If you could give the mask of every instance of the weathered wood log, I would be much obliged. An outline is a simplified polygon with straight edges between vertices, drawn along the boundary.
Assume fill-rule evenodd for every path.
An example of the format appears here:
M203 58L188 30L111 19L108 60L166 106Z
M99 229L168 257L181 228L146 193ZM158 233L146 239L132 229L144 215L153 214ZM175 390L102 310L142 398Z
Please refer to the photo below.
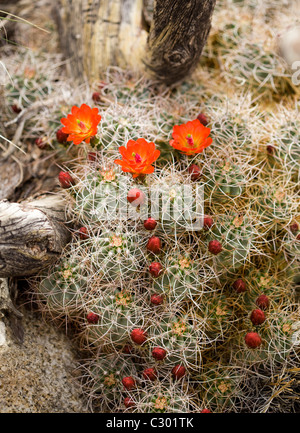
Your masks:
M183 2L180 0L156 0L155 4L154 13L147 45L146 65L155 73L156 77L167 84L172 84L183 78L192 71L198 62L207 39L211 26L211 20L216 0L187 0Z
M153 18L149 35L148 28L152 13L151 0L131 0L59 0L55 9L55 14L58 25L61 45L66 57L70 58L72 74L81 79L85 76L92 81L100 79L103 73L109 66L119 66L134 70L147 68L155 74L156 78L168 84L178 81L191 71L197 63L208 35L211 25L211 19L216 0L159 0L154 1L153 8Z
M5 277L28 276L38 273L41 269L49 265L58 258L63 249L70 239L70 233L64 224L65 218L65 203L61 195L51 195L26 203L10 203L7 201L0 201L0 277Z

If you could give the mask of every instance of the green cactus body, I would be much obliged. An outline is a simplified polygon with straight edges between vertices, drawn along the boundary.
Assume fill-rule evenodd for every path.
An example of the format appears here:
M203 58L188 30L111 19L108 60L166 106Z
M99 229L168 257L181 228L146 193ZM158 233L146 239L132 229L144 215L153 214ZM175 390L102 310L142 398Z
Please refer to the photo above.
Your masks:
M209 341L209 345L211 345L211 338L215 341L221 341L225 339L228 332L232 327L233 311L225 295L222 295L218 293L204 294L198 304L199 312L205 324L205 332Z
M102 293L98 298L97 303L91 304L90 311L91 311L99 316L99 320L97 324L88 324L86 328L87 340L94 345L98 347L99 346L110 345L116 347L120 347L130 340L130 333L133 328L139 327L142 322L143 314L141 308L137 302L134 295L130 292L125 290L117 290L113 293L109 290Z
M102 410L109 409L116 412L120 405L120 398L124 392L124 387L122 383L122 379L129 376L136 377L137 375L136 370L133 363L128 361L125 356L114 353L112 354L103 354L99 355L98 359L91 364L88 369L89 373L89 381L88 385L92 393L100 404Z
M129 186L129 178L121 174L117 174L114 169L103 170L91 173L79 184L75 188L75 206L74 210L83 221L88 220L95 222L112 223L112 222L120 219L127 208L127 193Z
M251 140L251 132L248 128L245 122L237 117L225 116L227 118L221 119L214 123L211 127L211 135L213 139L213 142L221 146L227 146L230 144L232 148L237 150L242 148L245 149L250 150ZM236 169L233 166L233 170ZM233 175L235 172L233 171Z
M191 325L187 316L182 315L178 317L170 314L164 314L159 318L157 319L157 323L150 325L149 332L148 330L150 345L149 344L150 354L150 358L153 348L160 347L166 350L167 354L164 360L164 365L169 365L174 366L177 364L183 364L191 369L195 369L199 368L200 362L200 343L203 343L202 338L202 331Z
M201 278L199 266L196 261L192 260L189 254L176 251L176 252L169 254L163 264L163 270L159 276L153 280L153 292L155 293L164 294L170 302L178 302L184 299L199 295L202 291L201 284Z
M56 316L63 315L76 316L82 308L84 295L87 289L87 280L84 269L78 264L70 262L63 262L52 271L47 278L43 279L39 287L39 296L45 301L50 312Z
M122 233L121 231L105 231L99 236L92 238L86 248L90 247L90 257L92 265L97 275L105 281L125 281L129 278L138 279L143 271L144 264L142 247L144 244L135 232Z
M216 365L214 368L208 369L201 375L201 385L204 390L200 392L205 403L206 407L210 407L213 412L223 412L225 408L225 410L230 410L234 405L234 400L236 395L238 391L237 386L237 378L234 373L234 372L229 369L224 368L220 368Z
M201 188L196 190L189 182L184 183L182 179L178 176L169 174L169 175L163 178L162 181L154 182L151 186L151 200L155 203L150 212L155 219L159 219L158 231L162 231L169 235L173 235L178 232L185 232L194 229L194 224L199 218L201 214L200 203Z
M235 272L245 264L250 251L254 235L254 228L248 218L238 215L230 214L216 221L208 236L208 241L212 240L216 240L220 242L222 246L222 251L214 257L214 266L217 271Z
M242 195L244 191L245 185L245 179L240 167L230 163L226 162L225 164L216 164L210 168L210 172L205 174L204 185L205 196L205 200L213 203L217 203L219 202L224 203L228 201L236 199Z

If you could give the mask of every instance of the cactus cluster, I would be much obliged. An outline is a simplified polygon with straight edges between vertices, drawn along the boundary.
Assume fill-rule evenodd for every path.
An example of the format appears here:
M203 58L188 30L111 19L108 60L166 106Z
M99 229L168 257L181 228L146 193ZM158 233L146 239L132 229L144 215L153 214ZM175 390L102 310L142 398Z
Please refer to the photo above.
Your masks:
M82 383L94 411L119 412L272 412L299 411L299 404L291 395L299 377L300 312L297 285L300 280L299 263L300 241L299 196L299 107L296 89L284 64L272 45L272 29L278 22L280 2L223 0L217 6L208 43L199 66L192 77L171 89L161 87L146 78L112 67L107 71L97 89L80 88L68 93L41 116L34 115L26 125L26 134L35 138L47 137L50 150L63 150L70 160L60 175L57 187L62 186L67 203L67 216L72 232L72 240L57 264L32 282L32 289L41 309L61 325L72 327L75 339L86 357L81 363ZM102 117L96 137L77 146L71 144L61 130L60 119L68 114L72 106L84 102L98 108ZM161 154L152 164L154 171L135 178L114 161L120 158L119 148L141 138L154 143ZM211 144L201 152L188 154L169 144L174 137L174 127L196 120L210 129ZM5 89L10 107L18 99L17 86ZM61 86L53 83L49 96L57 99ZM186 144L194 145L192 134L186 133ZM35 100L41 96L34 86ZM18 114L9 110L8 119ZM44 79L41 71L35 82ZM43 81L39 90L46 92ZM137 163L142 155L134 155Z

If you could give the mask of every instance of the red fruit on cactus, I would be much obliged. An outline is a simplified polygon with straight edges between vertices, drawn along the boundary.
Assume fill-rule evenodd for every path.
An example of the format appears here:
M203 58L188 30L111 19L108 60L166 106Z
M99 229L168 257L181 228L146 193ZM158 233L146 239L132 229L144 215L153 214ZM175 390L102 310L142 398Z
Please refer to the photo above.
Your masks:
M153 252L151 253L157 254L160 252L161 246L161 242L159 238L155 236L151 236L148 241L147 246L148 251Z
M242 279L237 279L233 284L233 289L238 293L246 292L247 288L246 282Z
M201 178L202 174L201 170L199 166L195 164L192 164L188 169L188 171L191 176L191 180L195 181Z
M97 153L95 152L88 152L88 153L87 157L88 161L95 162L97 159Z
M297 242L298 241L300 240L300 233L299 233L296 238Z
M62 127L61 129L57 130L56 135L57 141L62 144L67 143L68 134L67 134L62 131Z
M35 140L35 144L38 148L43 149L45 149L47 147L47 143L46 140L40 137Z
M258 309L254 309L251 314L250 319L253 324L254 325L258 325L262 324L265 320L266 319L265 314L262 310Z
M250 332L246 334L245 338L245 342L248 347L252 349L258 348L261 344L262 342L261 338L258 333L252 332Z
M136 406L135 402L129 397L126 397L124 400L124 404L126 408L132 408Z
M141 345L147 340L147 334L144 330L140 328L135 328L137 329L133 329L131 333L131 338L136 344Z
M263 294L256 299L256 304L260 309L265 310L269 307L270 302L268 296L267 296Z
M162 295L157 294L153 294L152 296L151 294L151 303L155 305L159 305L162 304L163 300L164 299Z
M16 104L15 104L11 106L12 110L17 114L18 114L23 110Z
M210 413L212 412L208 409L204 408L200 413Z
M222 245L219 241L215 240L213 240L209 242L208 247L209 252L210 252L215 255L219 254L222 250Z
M136 385L135 381L133 377L129 376L130 377L125 377L122 379L122 383L127 390L135 389Z
M162 266L161 264L157 262L154 262L150 264L149 269L150 272L152 276L157 277L158 277L162 270Z
M61 171L59 174L58 178L60 183L61 187L65 189L70 187L75 184L75 182L71 175L67 172Z
M92 94L92 98L94 102L100 102L101 100L101 96L100 92L95 92Z
M127 199L130 204L135 207L136 207L144 203L145 199L144 193L137 188L133 188L128 192Z
M146 230L154 230L157 224L157 221L154 219L150 217L148 219L144 221L144 226Z
M157 374L154 368L146 368L142 373L144 379L146 380L155 381L157 378Z
M157 360L162 360L166 357L167 353L165 349L158 347L157 347L152 350L152 356Z
M99 315L95 313L91 312L87 314L87 319L88 323L95 324L97 324L99 320Z
M133 347L130 345L126 344L123 348L123 353L128 354L134 353L133 352Z
M290 229L292 233L296 234L299 230L299 226L297 222L294 222L294 223L290 225Z
M186 371L185 367L182 365L176 365L172 370L172 374L175 379L179 379L183 377L185 375Z
M79 236L81 240L85 240L89 238L88 231L86 227L81 227L78 232L79 232Z
M274 154L276 149L275 148L274 146L270 145L268 145L267 148L267 152L271 155L273 155Z
M202 124L203 125L205 126L209 123L207 117L206 118L205 114L201 113L197 116L197 118Z
M212 226L214 222L212 218L210 216L206 215L205 215L203 219L203 229L206 230L210 229Z

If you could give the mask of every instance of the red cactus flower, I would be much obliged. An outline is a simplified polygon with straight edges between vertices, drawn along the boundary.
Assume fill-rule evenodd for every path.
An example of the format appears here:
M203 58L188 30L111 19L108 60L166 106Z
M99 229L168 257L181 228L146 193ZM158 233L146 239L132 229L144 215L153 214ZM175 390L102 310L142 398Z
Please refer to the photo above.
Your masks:
M82 227L77 231L79 232L79 236L81 240L85 240L89 238L88 231L86 227Z
M132 408L136 406L135 402L129 397L126 397L124 400L124 404L126 408Z
M157 305L158 305L162 304L163 300L164 299L162 295L157 294L153 294L152 296L151 294L151 300L150 300L152 304Z
M97 324L99 320L99 315L95 313L91 312L87 314L87 319L88 323L95 324Z
M200 113L197 117L197 119L203 124L201 125L207 126L208 122L209 123L207 118L205 114L204 113Z
M73 184L74 186L75 182L71 175L67 172L61 171L59 174L58 178L60 183L61 187L65 189L70 188Z
M162 360L166 357L167 353L165 349L159 347L155 347L152 351L152 356L157 360Z
M128 193L127 198L128 202L133 206L136 207L144 203L145 201L145 196L143 192L137 188L132 188Z
M154 142L147 142L144 138L140 138L136 140L138 141L128 140L127 147L123 146L119 147L119 151L122 157L122 160L117 159L114 162L122 167L123 172L132 173L133 177L135 178L141 175L149 174L154 172L154 167L150 164L152 164L156 161L160 154L160 151L156 149Z
M141 345L147 340L147 333L143 329L137 328L135 329L133 329L131 333L131 338L136 344Z
M157 221L153 218L149 217L148 219L144 221L144 226L146 230L154 230L157 224Z
M238 293L246 292L247 288L246 282L242 279L237 279L233 284L233 289Z
M149 271L153 277L158 277L162 270L162 265L160 263L156 262L152 262L149 267Z
M130 390L135 388L136 387L136 383L133 377L129 376L130 377L125 377L122 379L122 383L127 390Z
M146 368L142 373L143 378L146 380L155 381L157 378L157 373L155 369L153 368Z
M250 318L250 319L254 326L262 324L266 319L265 314L262 310L258 309L256 309L252 311Z
M210 132L210 128L205 127L198 119L188 122L185 124L173 126L172 140L170 140L170 145L174 148L187 155L191 155L195 154L200 153L207 147L212 144L212 139L213 138L209 137Z
M204 215L203 222L203 229L206 230L210 229L212 226L214 222L212 218L210 216L206 215L205 217Z
M77 145L84 141L88 144L93 136L97 135L98 125L101 120L101 117L98 113L98 108L92 108L85 104L82 104L80 108L74 105L71 110L71 114L68 114L67 118L62 118L61 123L65 126L62 128L62 132L68 134L67 141L73 141L74 144Z
M245 338L245 342L248 347L253 349L257 348L261 345L262 341L261 337L257 333L253 332L250 332L246 334Z
M195 164L193 164L189 166L188 171L191 176L191 180L194 181L199 180L197 179L201 178L202 174L201 170L199 166Z
M184 366L182 365L176 365L172 370L172 374L175 379L179 379L183 377L186 373L186 370Z
M56 131L56 137L58 142L62 144L66 143L68 138L68 134L62 131L63 128L60 128L60 129Z
M153 252L151 253L157 254L160 252L161 248L161 242L159 238L160 237L153 236L151 237L150 237L148 241L147 246L148 251Z
M209 242L208 247L209 252L210 252L215 255L219 254L222 250L222 245L219 241L215 240L213 240Z
M260 309L265 310L269 307L270 302L268 296L267 296L263 294L256 299L256 304Z

